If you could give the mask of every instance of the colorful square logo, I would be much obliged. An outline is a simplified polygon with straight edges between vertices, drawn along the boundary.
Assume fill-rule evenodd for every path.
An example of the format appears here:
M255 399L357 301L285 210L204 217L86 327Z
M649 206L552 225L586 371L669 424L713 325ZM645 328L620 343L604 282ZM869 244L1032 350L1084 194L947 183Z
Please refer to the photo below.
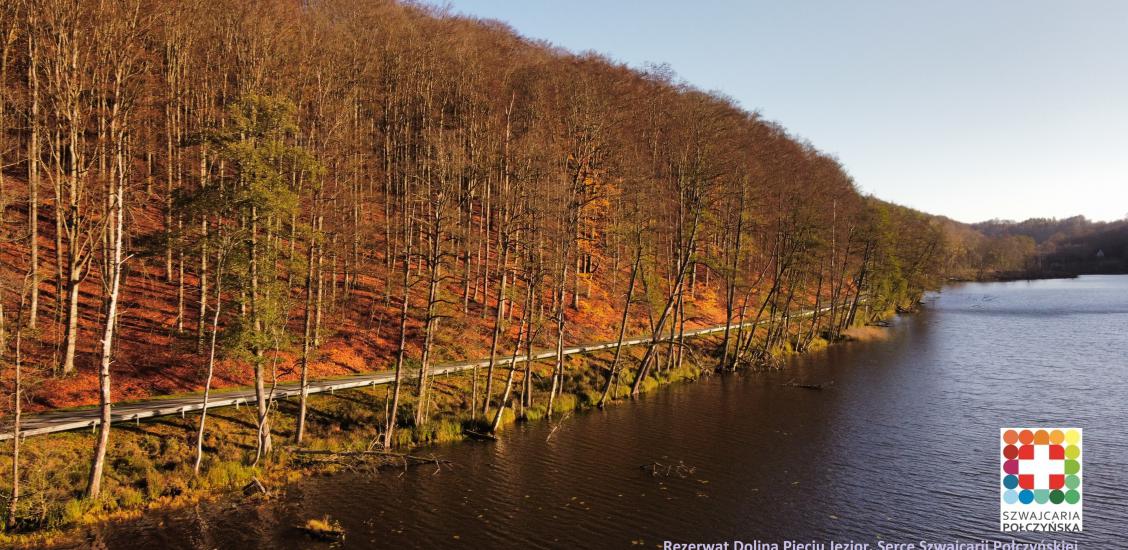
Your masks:
M1078 428L1001 428L1000 433L1000 530L1005 531L1082 531L1082 430Z

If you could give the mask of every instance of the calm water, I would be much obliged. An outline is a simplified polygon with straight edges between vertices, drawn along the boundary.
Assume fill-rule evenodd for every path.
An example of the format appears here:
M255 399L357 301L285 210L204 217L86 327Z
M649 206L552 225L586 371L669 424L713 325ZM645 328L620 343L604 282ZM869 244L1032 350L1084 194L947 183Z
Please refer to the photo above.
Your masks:
M1006 426L1044 425L1084 427L1084 533L1064 537L1088 547L1123 547L1128 505L1128 275L1080 279L960 285L931 298L925 312L897 319L884 340L844 345L794 360L784 371L727 376L658 391L634 404L571 417L548 439L549 427L542 423L514 428L500 442L453 445L430 450L455 462L455 468L435 474L432 467L376 475L346 474L310 479L289 489L286 497L264 505L210 504L101 528L82 544L108 548L302 548L316 545L293 528L305 519L330 514L347 528L346 548L385 547L629 547L640 542L651 548L667 539L681 541L816 539L934 541L998 539L998 428ZM639 466L657 462L695 467L689 477L654 477ZM790 381L825 384L823 392L784 386Z

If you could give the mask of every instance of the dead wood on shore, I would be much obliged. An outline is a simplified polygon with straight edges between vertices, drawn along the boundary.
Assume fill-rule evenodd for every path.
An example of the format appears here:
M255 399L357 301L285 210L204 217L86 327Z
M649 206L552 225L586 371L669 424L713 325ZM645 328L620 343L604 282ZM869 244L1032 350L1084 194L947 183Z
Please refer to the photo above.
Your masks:
M473 439L489 441L498 441L498 439L495 435L486 433L479 432L466 429L468 430L463 430L463 434Z
M294 451L293 460L305 465L341 465L348 466L362 464L379 468L401 467L405 469L412 466L429 465L434 465L437 473L445 465L452 465L451 461L433 456L426 457L378 450L352 451L312 450L299 449Z
M833 381L826 384L798 383L793 380L789 382L781 385L788 387L794 387L803 389L816 390L821 390L828 386L833 385Z

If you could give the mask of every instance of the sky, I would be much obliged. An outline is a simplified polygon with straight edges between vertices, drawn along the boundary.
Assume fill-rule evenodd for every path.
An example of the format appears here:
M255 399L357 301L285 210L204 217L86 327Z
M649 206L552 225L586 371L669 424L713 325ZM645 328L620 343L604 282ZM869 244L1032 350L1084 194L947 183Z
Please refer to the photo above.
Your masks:
M840 159L864 193L964 222L1082 215L1099 221L1128 218L1128 1L1116 0L728 0L453 0L445 4L455 13L508 22L517 32L578 52L592 50L634 67L666 62L684 80L699 88L721 92Z

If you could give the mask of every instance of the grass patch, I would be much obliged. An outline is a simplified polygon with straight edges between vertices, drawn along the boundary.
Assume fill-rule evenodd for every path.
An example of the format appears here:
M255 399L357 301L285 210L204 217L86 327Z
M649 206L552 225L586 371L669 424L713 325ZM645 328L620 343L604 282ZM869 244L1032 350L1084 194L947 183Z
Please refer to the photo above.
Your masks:
M211 488L227 488L242 487L256 474L255 470L241 462L231 461L219 461L209 465L203 473L205 483L204 487Z
M541 405L535 405L527 408L523 412L522 420L529 421L536 421L545 417L546 413L546 408Z
M602 396L602 392L592 388L586 388L580 393L581 400L584 405L589 407L596 406Z
M516 419L516 415L512 408L507 407L502 411L501 420L498 426L498 430L501 431L507 426L515 423Z
M640 393L646 393L651 391L659 387L660 381L652 376L648 376L648 377L644 379L640 385L639 390Z
M561 393L555 397L553 404L553 412L559 414L560 414L572 411L577 408L578 402L576 395L569 393Z

